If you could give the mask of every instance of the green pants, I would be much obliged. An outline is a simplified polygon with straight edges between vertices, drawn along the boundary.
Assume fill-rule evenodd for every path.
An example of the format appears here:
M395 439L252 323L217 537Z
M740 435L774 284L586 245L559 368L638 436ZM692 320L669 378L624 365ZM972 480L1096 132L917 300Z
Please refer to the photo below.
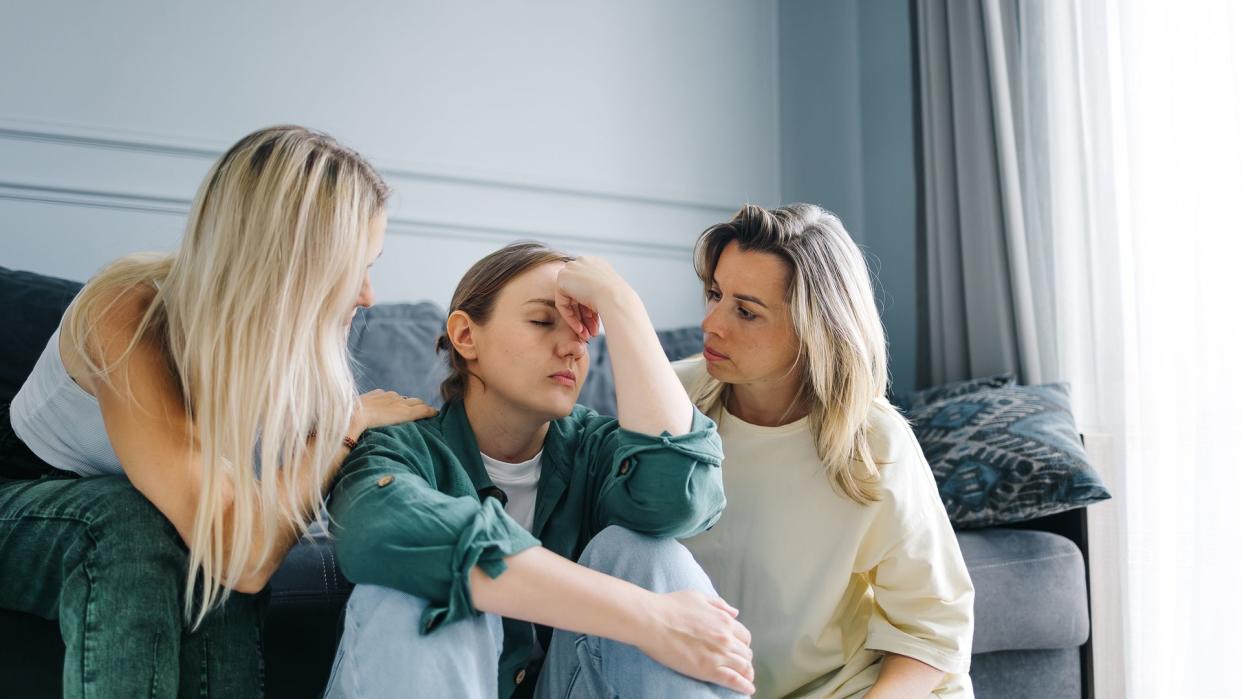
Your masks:
M263 660L258 597L234 593L225 605L215 610L191 633L182 613L188 553L172 524L122 476L79 478L52 468L33 455L12 432L7 406L0 406L0 578L0 607L58 620L65 647L63 685L65 697L260 697L263 692Z

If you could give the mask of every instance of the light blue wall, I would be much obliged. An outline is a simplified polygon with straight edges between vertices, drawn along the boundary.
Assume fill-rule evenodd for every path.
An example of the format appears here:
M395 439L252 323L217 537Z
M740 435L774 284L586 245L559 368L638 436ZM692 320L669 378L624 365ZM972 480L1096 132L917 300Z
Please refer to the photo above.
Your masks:
M691 269L691 244L705 226L728 218L743 200L772 205L779 201L776 3L750 0L547 0L527 2L408 0L169 3L156 0L61 4L30 0L5 0L0 12L0 265L83 279L109 260L134 249L171 249L179 238L189 200L212 160L238 137L262 125L294 121L327 130L374 161L396 190L385 256L374 272L377 293L388 301L431 299L445 304L461 272L479 256L515 238L540 238L575 252L607 255L646 299L658 326L677 326L700 321L702 295Z
M605 254L637 286L662 328L698 322L702 305L689 263L692 241L706 225L728 218L740 203L817 202L837 212L876 262L897 389L913 386L916 324L914 162L909 13L907 0L678 0L495 2L216 2L200 5L137 0L78 4L68 13L57 3L15 0L0 5L0 225L0 264L83 280L108 260L135 249L171 249L178 239L189 199L213 158L243 133L262 125L291 121L324 128L377 163L396 191L385 258L374 273L379 296L390 301L430 299L444 303L467 264L515 237L541 238L579 253Z
M908 0L783 0L779 1L781 106L781 192L783 201L810 201L836 212L868 255L876 273L878 294L891 353L890 369L897 392L915 387L918 307L916 264L916 232L917 218L914 99L911 46L910 6Z

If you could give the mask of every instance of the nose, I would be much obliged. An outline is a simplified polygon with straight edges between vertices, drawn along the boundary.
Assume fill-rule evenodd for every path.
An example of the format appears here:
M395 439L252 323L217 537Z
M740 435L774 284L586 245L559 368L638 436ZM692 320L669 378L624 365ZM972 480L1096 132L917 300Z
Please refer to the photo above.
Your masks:
M571 329L567 323L561 322L560 329L557 340L557 355L561 357L568 357L576 360L586 355L587 351L587 344Z
M373 306L376 300L374 291L371 282L369 273L364 279L363 285L358 296L355 301L356 306L364 308L369 308Z
M700 325L705 335L721 336L722 324L719 318L718 313L722 305L718 303L708 303L705 315Z

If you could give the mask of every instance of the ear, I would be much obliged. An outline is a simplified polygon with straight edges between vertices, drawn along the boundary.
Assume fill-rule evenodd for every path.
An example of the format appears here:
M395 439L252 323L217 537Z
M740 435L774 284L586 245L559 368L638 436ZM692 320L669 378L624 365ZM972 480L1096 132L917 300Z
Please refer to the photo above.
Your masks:
M446 323L446 335L458 353L466 360L471 361L478 359L478 353L473 332L473 322L464 311L456 310L448 316Z

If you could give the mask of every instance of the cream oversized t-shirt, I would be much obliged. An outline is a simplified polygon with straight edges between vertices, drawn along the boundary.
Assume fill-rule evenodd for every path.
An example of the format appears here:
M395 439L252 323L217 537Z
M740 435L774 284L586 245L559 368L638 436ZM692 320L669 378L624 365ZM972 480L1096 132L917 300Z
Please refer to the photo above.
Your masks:
M863 507L834 490L819 461L806 418L780 427L756 427L720 410L714 415L724 447L723 477L728 506L712 529L683 542L709 575L721 597L740 610L740 620L752 631L757 697L813 697L817 699L860 697L875 683L884 651L909 656L949 673L933 696L973 697L968 671L973 630L973 587L928 466L909 426L898 417L878 408L873 411L869 438L873 456L881 463L880 501ZM683 384L690 390L706 371L704 360L696 358L674 364Z

